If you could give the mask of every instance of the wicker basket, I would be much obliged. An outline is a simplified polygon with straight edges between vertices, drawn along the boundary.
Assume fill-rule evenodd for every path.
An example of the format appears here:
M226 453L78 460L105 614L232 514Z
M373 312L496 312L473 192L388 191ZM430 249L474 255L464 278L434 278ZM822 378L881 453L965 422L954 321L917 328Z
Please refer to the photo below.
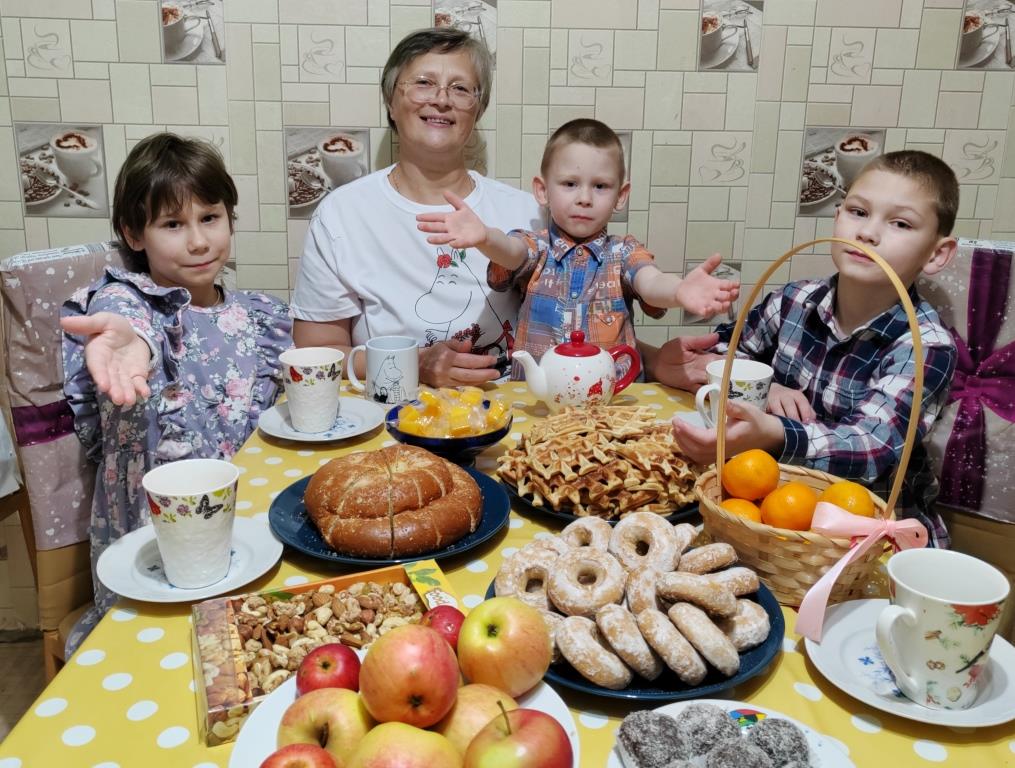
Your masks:
M725 449L725 429L717 432L717 462L715 468L701 475L695 485L705 531L713 540L728 542L735 548L741 562L754 569L781 603L796 606L815 582L849 551L850 539L834 539L815 532L783 529L756 522L727 511L720 506L723 496L721 474ZM897 291L906 311L913 340L914 360L923 361L922 348L915 312L907 291L893 270L879 255L857 243L837 238L823 238L796 246L776 260L758 280L742 307L730 340L727 361L734 358L747 314L770 277L778 267L797 253L816 244L840 242L862 251L883 269ZM830 603L864 597L867 584L872 581L885 547L875 546L844 570L831 592ZM887 503L873 494L877 517L891 519L909 460L919 420L911 416L901 457ZM781 482L800 481L819 492L841 478L799 466L780 464ZM731 368L727 363L720 388L717 423L724 425ZM917 364L914 375L913 404L916 409L922 401L923 367Z

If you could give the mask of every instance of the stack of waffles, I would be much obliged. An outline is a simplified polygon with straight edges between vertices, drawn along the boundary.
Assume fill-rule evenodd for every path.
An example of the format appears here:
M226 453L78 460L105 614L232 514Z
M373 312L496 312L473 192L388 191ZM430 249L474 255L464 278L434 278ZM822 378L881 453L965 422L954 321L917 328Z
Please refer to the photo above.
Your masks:
M523 436L517 446L498 458L498 475L533 505L580 516L595 516L611 520L637 510L668 514L693 501L693 488L696 477L674 442L670 425L657 421L656 412L645 406L594 406L583 408L569 408L534 425L529 434Z

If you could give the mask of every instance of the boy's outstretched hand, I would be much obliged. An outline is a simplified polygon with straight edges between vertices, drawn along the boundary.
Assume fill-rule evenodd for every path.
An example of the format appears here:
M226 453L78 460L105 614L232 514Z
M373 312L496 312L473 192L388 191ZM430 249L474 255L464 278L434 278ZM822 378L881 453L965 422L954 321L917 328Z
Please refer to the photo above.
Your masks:
M707 318L727 311L739 295L740 284L734 281L717 279L711 274L721 263L721 255L715 252L702 264L685 275L676 288L676 303L691 312Z
M85 359L87 367L99 391L107 394L114 404L132 407L138 398L145 399L151 394L147 382L151 352L149 346L136 333L126 318L109 312L99 312L93 315L61 318L61 328L70 334L88 337L85 342Z
M785 437L782 422L775 416L765 413L755 406L732 401L727 403L727 425L725 449L726 459L745 450L756 448L776 453L781 452ZM704 465L711 465L716 460L716 428L706 428L694 426L674 415L672 422L674 438L683 453L694 462Z
M417 214L417 226L420 231L432 234L427 238L427 242L434 245L449 245L455 248L479 247L487 241L487 228L477 214L460 197L446 190L443 197L456 209L450 213L431 213Z

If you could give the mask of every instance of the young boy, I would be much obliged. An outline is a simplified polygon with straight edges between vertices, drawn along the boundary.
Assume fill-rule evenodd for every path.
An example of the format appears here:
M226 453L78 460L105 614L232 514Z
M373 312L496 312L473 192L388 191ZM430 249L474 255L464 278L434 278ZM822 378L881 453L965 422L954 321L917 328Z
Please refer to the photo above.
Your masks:
M551 228L538 233L516 230L508 234L486 226L462 200L450 193L445 195L455 212L417 215L420 231L432 233L427 242L459 248L476 247L490 260L487 277L490 287L500 292L516 286L525 294L513 347L528 351L538 360L546 350L569 338L571 331L584 330L587 340L606 348L621 343L636 344L630 308L637 297L648 315L661 317L667 307L681 306L699 315L710 316L727 310L738 294L738 284L711 276L721 260L717 253L682 279L655 268L652 255L632 236L620 237L608 235L605 229L614 211L623 209L631 189L625 177L623 151L618 136L606 125L593 119L576 119L560 127L549 139L541 162L541 175L533 179L533 194L541 205L550 206ZM512 365L512 379L524 377L520 364Z
M905 311L885 273L861 251L835 243L830 252L838 273L827 279L793 282L768 295L747 317L737 354L766 362L776 370L766 412L730 401L726 448L729 456L750 448L766 449L783 463L799 464L864 483L884 497L901 454L913 403L913 345ZM880 156L867 165L850 188L835 216L834 236L854 241L876 251L899 275L915 306L924 354L924 393L919 408L920 425L896 511L897 517L915 517L926 526L932 546L949 546L948 532L932 506L939 490L922 441L945 404L957 356L956 347L934 309L916 293L914 282L921 272L930 276L943 270L955 256L957 241L950 235L958 205L958 183L952 170L940 159L919 151L899 151ZM675 418L672 423L677 444L697 462L714 462L716 431L701 429ZM729 342L732 325L717 328L721 343Z

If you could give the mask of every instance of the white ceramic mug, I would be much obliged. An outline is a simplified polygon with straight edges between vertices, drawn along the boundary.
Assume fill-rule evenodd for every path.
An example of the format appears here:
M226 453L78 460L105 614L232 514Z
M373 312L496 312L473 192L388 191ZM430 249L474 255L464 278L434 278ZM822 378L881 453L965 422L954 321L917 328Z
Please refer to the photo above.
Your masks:
M841 177L844 188L848 189L866 164L878 154L880 149L880 143L867 134L855 133L843 137L836 141L834 148L836 163L836 169Z
M321 141L317 147L321 159L323 170L336 186L342 185L358 178L364 173L363 165L364 145L360 140L348 134L337 133Z
M418 343L414 338L402 336L382 336L372 338L365 344L352 349L349 356L348 373L350 384L355 390L366 393L366 397L379 403L396 404L412 401L417 397L419 386ZM366 380L361 382L355 373L355 359L358 352L364 352L366 357Z
M280 355L291 426L297 431L309 433L325 432L334 426L340 407L340 390L343 360L345 356L341 350L329 347L305 347L288 350Z
M98 142L83 131L70 128L56 135L50 141L50 147L54 155L55 164L69 184L81 184L101 173L101 166L98 160Z
M877 641L884 660L895 676L897 687L911 700L929 707L948 709L965 709L974 704L980 688L990 649L1010 588L1007 578L993 566L968 555L948 550L921 548L901 551L890 558L887 565L891 602L880 614L876 627Z
M982 41L984 28L986 23L984 16L980 13L976 11L966 11L963 16L963 31L961 36L960 49L960 57L967 58L973 54Z
M192 31L201 23L201 19L196 17L188 17L182 8L174 3L162 3L161 10L164 48L168 51L175 49L181 45L188 32Z
M724 25L722 17L714 13L704 13L701 17L701 42L700 59L708 59L716 53L722 41Z
M735 359L729 385L729 401L734 399L756 406L764 411L767 402L768 393L774 372L769 365L757 361L742 359ZM705 367L709 382L698 389L695 400L698 412L707 427L714 427L718 419L719 394L726 361L724 357L711 362Z
M167 463L153 469L143 476L142 481L166 578L172 586L185 589L201 588L218 582L228 574L231 557L232 534L239 469L229 462L215 459L193 459Z

